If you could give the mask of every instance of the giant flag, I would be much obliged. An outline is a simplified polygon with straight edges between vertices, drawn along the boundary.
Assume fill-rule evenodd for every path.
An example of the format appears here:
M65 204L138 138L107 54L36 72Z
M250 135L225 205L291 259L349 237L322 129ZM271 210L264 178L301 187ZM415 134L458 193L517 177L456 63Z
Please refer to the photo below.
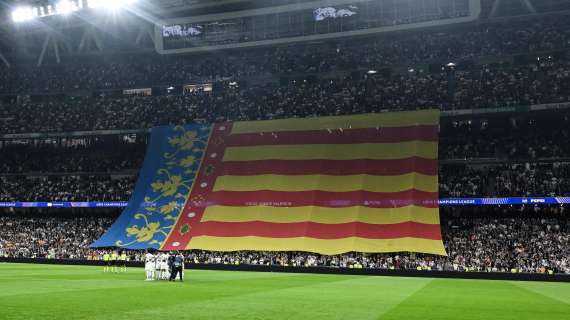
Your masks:
M439 223L437 166L439 113L436 109L427 111L369 114L350 116L225 123L216 124L211 128L202 157L175 222L165 239L160 241L162 250L200 249L222 251L247 250L293 251L307 251L325 254L337 254L350 251L369 252L387 252L410 251L445 255Z

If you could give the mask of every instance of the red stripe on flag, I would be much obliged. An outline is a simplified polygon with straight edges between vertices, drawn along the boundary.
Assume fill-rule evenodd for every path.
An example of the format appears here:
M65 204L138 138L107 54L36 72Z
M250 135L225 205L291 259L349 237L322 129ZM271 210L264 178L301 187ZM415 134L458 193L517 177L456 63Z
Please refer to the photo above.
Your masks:
M270 145L288 145L311 144L344 144L367 143L395 143L409 141L438 141L438 127L431 125L422 125L420 126L383 128L345 129L341 130L332 128L329 130L290 131L274 133L258 133L236 134L229 135L226 142L228 147L239 146Z
M387 176L392 175L400 175L415 172L427 175L436 175L438 172L437 160L414 157L410 158L393 160L373 160L369 159L349 160L269 160L247 161L233 161L223 162L221 168L216 172L220 175L256 175L265 174L298 175L318 174L329 175L353 175L358 174L381 175Z
M307 237L321 239L340 239L350 237L359 237L371 239L390 239L406 237L410 237L437 240L441 240L440 224L424 224L410 221L396 224L369 224L360 222L356 222L341 224L325 224L310 222L288 223L274 223L257 221L247 222L220 222L210 221L198 223L192 230L192 236L239 237L252 236L274 238L282 238Z
M219 191L210 193L202 205L208 206L213 205L236 206L236 207L247 206L258 206L262 205L271 206L289 207L306 206L339 207L339 208L359 205L371 207L386 208L414 205L432 208L438 208L438 192L426 192L412 189L407 191L397 192L385 192L387 193L363 191L341 192L313 191L288 192L263 190L261 191L247 191L243 192L231 191Z

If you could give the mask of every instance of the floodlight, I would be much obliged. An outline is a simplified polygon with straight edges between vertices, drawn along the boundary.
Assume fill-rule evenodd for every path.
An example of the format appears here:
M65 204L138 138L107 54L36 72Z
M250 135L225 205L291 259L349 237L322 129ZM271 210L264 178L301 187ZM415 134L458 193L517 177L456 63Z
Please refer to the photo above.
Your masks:
M73 12L78 10L77 4L74 2L66 0L60 0L56 5L56 12L59 14L67 15Z
M104 0L88 0L88 7L96 9L97 8L101 8L105 6L105 2L108 2Z
M98 9L104 9L112 11L115 11L127 6L135 2L137 0L89 0L88 2L88 6L89 8Z
M41 17L48 15L47 10L47 8L42 6L37 8L38 16Z
M30 7L20 7L12 11L12 18L14 22L22 22L31 20L35 18L34 10Z

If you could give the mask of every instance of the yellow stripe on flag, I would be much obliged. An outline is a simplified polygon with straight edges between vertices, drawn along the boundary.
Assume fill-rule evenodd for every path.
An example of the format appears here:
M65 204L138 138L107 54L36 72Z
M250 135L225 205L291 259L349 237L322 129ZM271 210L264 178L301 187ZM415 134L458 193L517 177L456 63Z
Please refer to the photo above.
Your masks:
M257 121L234 122L231 133L236 134L266 132L301 131L307 130L348 129L395 127L400 127L422 125L438 125L440 115L439 110L434 109L429 110L402 112L396 112L376 114L366 114L346 116L339 116L312 118Z
M416 252L440 255L447 255L444 248L441 240L433 240L407 237L392 239L369 239L357 237L350 237L342 239L319 239L303 237L289 238L245 237L229 237L198 236L191 239L186 248L187 250L194 249L217 251L233 251L248 250L271 251L300 251L315 252L327 255L331 255L354 251L359 252Z
M417 156L428 159L437 159L438 153L438 142L414 141L400 143L374 143L352 144L320 144L286 145L253 146L239 147L228 147L225 152L223 160L228 161L282 160L314 160L318 159L337 160L345 160L368 159L378 160L391 159L399 159Z
M271 174L244 176L231 176L233 175L219 176L216 181L212 191L256 191L263 190L291 192L298 191L310 191L315 190L333 192L346 192L363 190L373 192L395 192L406 191L412 189L428 192L437 192L438 184L436 175L426 175L414 172L401 175L388 176L366 175L368 174L338 176L334 175L281 175Z
M358 206L343 208L331 208L314 206L292 207L280 207L260 206L240 207L218 206L211 206L206 208L201 221L240 222L258 221L274 223L286 223L309 222L328 224L339 224L355 222L359 222L373 224L394 224L409 221L427 224L440 224L438 208L430 208L411 206L396 208L373 208Z

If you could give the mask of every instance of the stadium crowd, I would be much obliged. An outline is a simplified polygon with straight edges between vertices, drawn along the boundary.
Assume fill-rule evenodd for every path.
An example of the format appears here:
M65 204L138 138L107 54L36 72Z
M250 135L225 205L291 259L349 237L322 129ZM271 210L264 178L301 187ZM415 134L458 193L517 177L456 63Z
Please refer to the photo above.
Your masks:
M442 119L439 146L439 159L443 161L478 159L486 158L518 161L522 162L553 158L570 158L570 144L564 143L570 139L570 112L557 111L542 115L528 115L522 121L510 116L490 121L484 118L463 121ZM116 172L141 168L148 137L147 133L133 135L112 135L106 136L41 139L32 139L0 140L0 174L11 174L35 172Z
M92 172L116 172L139 169L142 165L146 143L128 143L121 141L116 141L109 143L94 143L65 146L54 144L10 144L0 148L0 174L41 173Z
M136 176L106 176L102 175L92 176L87 175L81 176L67 176L56 175L54 176L0 176L0 202L27 201L35 202L36 201L77 201L81 202L86 201L128 201L133 190L136 180Z
M0 256L39 258L84 259L89 245L108 229L115 219L111 217L86 215L66 216L60 217L56 215L47 217L38 215L16 217L9 215L2 215L0 219Z
M562 16L534 21L482 24L444 33L429 32L367 42L349 41L323 45L296 46L235 52L230 54L168 58L144 57L124 57L124 62L79 61L63 65L34 68L16 66L18 72L0 68L0 93L7 94L0 103L0 134L56 132L111 129L144 129L160 125L182 124L197 121L254 120L335 115L435 107L443 109L514 107L536 104L570 102L570 62L566 53L551 56L551 51L570 49L569 18ZM235 252L231 253L192 251L186 255L189 263L264 264L297 266L511 272L545 272L570 273L570 224L566 207L531 207L486 209L508 211L516 215L477 213L476 217L463 217L461 212L448 213L443 220L442 229L448 257L404 253L394 254L350 254L327 256L298 252ZM440 197L494 196L570 196L570 164L559 159L547 164L535 164L536 159L570 157L570 115L560 110L556 119L496 124L464 122L442 127L440 157L443 161L488 158L506 160L507 164L464 165L443 164L440 174ZM146 144L123 141L84 143L63 146L54 144L31 145L15 142L0 147L0 201L125 201L130 197L136 178L133 173L118 174L114 172L140 169ZM105 251L87 248L114 222L111 216L82 215L70 217L50 216L49 212L26 216L5 210L0 213L0 256L100 260ZM216 81L213 91L198 90L181 94L118 97L112 90L145 86L202 83ZM530 53L536 57L532 62L472 64L470 60L493 55L497 63L503 56ZM263 77L272 78L284 75L291 77L286 84L269 83L254 85L239 81ZM25 97L32 93L53 94L82 91L84 96ZM428 63L443 66L452 60L458 63L427 72ZM142 260L142 252L130 251L131 260ZM403 67L403 74L381 69ZM345 75L356 70L361 72L357 75ZM90 97L90 90L101 91ZM307 76L319 72L319 78ZM55 172L70 175L46 175Z
M568 123L564 120L556 126L555 121L545 120L543 124L551 124L550 130L541 129L542 134L528 134L528 127L518 131L507 128L512 133L494 132L495 138L487 138L490 134L481 132L462 135L456 131L444 129L440 147L439 191L441 197L543 196L570 196L570 150L567 143L567 129L560 128ZM85 144L66 146L36 143L18 144L8 144L0 148L0 201L127 201L133 189L137 171L142 165L146 144L142 141L135 143L126 142L116 137L104 143L98 143L88 139ZM515 138L519 135L529 138Z
M539 165L528 163L515 163L507 165L491 165L478 169L463 165L444 165L440 167L439 176L439 193L441 198L480 197L515 197L538 196L570 196L570 165L566 163L562 164L549 164ZM32 175L0 176L0 202L28 201L128 201L133 190L136 179L135 174L123 175L92 175L84 174L67 176L53 175L48 176Z
M505 160L534 161L539 159L556 158L570 158L570 146L564 142L570 139L570 113L558 110L545 117L527 117L526 119L517 121L517 117L509 117L509 119L492 122L484 119L479 121L466 120L460 121L453 120L448 124L443 123L440 131L439 156L440 160L461 159L496 158Z
M486 175L494 178L496 194L500 196L532 196L536 195L557 196L566 196L570 195L570 165L567 164L563 165L556 164L546 168L534 167L528 164L523 165L519 164L509 165L496 167L489 171Z
M442 231L448 257L408 253L375 254L352 253L330 256L326 256L303 252L230 252L190 251L185 253L188 263L275 265L309 267L318 266L355 268L443 270L497 272L510 272L515 269L519 272L531 273L551 271L570 274L570 224L567 207L528 207L506 207L474 210L458 208L442 214ZM32 216L8 214L0 217L0 256L13 257L101 260L106 250L92 250L87 247L108 228L114 220L109 217L96 215L68 217L49 216L49 212L43 216L36 214ZM137 251L128 251L131 261L143 261L144 252Z
M460 28L447 32L429 31L383 38L365 42L356 40L324 44L300 45L239 51L220 55L197 55L175 58L139 57L128 57L90 61L78 61L64 65L33 68L21 67L18 72L5 72L0 69L0 93L57 93L70 91L104 89L192 83L230 78L238 80L254 76L313 73L321 73L340 70L373 69L396 66L410 67L420 63L433 62L445 63L481 57L543 52L570 48L570 39L566 31L570 25L566 15L537 18L533 20L486 23Z
M537 118L531 117L515 127L506 120L495 122L480 121L465 125L453 121L442 124L440 143L440 157L439 183L440 197L542 196L570 196L570 148L568 144L570 122L567 115L560 117L557 112L555 117ZM133 189L137 171L142 165L148 135L144 134L130 140L125 140L125 136L115 136L77 139L59 143L31 140L24 144L20 141L0 144L0 201L103 201L128 200Z
M510 272L515 269L519 272L545 272L550 269L556 272L570 274L570 222L565 207L551 208L526 207L528 208L503 208L501 212L494 212L495 216L486 216L485 211L479 209L475 217L444 217L442 224L442 231L448 257L408 253L384 254L373 254L353 253L331 256L325 256L300 252L286 253L264 252L237 252L231 253L200 251L192 251L187 256L190 263L254 264L263 265L315 266L384 269L443 270L497 272Z
M145 145L131 146L141 153L126 154L119 148L114 155L112 149L84 153L84 148L68 150L49 147L54 156L42 157L41 153L44 148L35 149L28 147L23 148L34 152L26 153L0 153L0 159L7 159L0 163L0 201L127 201L133 191L137 172L144 157L142 150ZM476 197L570 196L570 165L569 161L547 162L533 162L533 158L528 158L524 161L512 160L506 163L469 164L443 161L439 170L439 189L440 197Z
M502 66L482 66L463 71L445 69L437 73L428 73L420 70L387 77L376 75L355 79L345 78L294 81L286 85L270 84L240 87L226 82L224 86L211 91L198 91L180 95L109 97L73 97L53 99L37 102L24 100L0 105L0 133L55 132L113 129L139 129L162 125L191 123L197 119L210 122L228 120L256 120L291 117L323 116L435 107L443 109L472 108L486 108L566 102L570 102L570 62L560 61L507 68Z
M570 164L566 163L543 164L525 163L507 164L488 166L479 169L463 166L442 166L439 172L440 186L439 184L440 197L473 197L490 196L506 197L549 196L570 196Z
M530 163L514 163L507 165L488 165L482 168L475 168L463 165L441 165L439 173L439 193L441 198L478 197L515 197L538 196L570 196L570 167L569 163L557 164L546 164L538 165ZM0 176L0 202L27 201L127 201L132 193L136 179L136 174L110 175L106 174L98 175L91 175L85 173L81 175L74 174L69 176L52 175L48 176L36 175L20 175Z

